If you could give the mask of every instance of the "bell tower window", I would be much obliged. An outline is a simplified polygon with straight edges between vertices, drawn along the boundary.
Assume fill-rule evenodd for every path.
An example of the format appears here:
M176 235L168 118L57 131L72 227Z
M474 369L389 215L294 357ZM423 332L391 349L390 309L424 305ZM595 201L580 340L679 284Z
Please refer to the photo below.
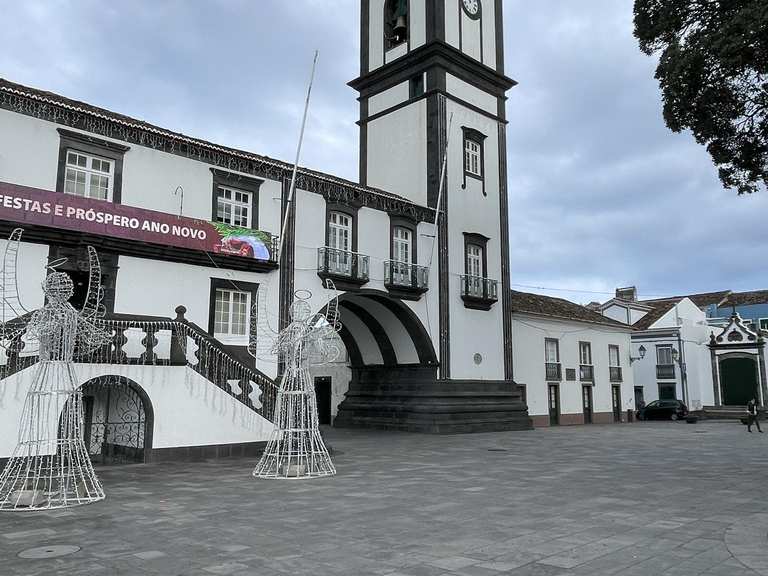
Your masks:
M386 0L384 11L384 30L385 50L389 50L405 42L408 38L408 0Z

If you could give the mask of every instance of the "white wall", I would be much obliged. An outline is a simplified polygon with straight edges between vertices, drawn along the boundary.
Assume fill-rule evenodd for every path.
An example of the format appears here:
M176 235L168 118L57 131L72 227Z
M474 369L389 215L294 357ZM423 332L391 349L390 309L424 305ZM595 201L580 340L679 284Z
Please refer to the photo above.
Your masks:
M666 313L647 330L633 334L633 357L640 357L639 349L642 345L646 350L645 358L633 362L633 369L636 384L644 388L644 401L648 403L659 398L658 382L669 383L675 382L676 388L676 397L687 402L689 409L697 409L714 403L710 352L707 346L711 329L706 323L706 315L692 302L686 298ZM681 359L685 362L687 386L685 391L680 366L675 363L675 379L658 380L656 371L657 359L657 346L670 346L679 353L682 347Z
M187 367L171 367L83 364L76 364L79 386L93 378L105 375L125 376L139 384L148 395L154 411L153 448L158 448L266 441L272 429L272 424L209 382ZM11 456L18 438L19 425L26 396L37 364L4 380L0 385L0 458Z
M501 298L501 239L499 202L498 122L451 102L447 101L447 115L453 114L449 148L446 190L448 209L448 230L450 278L449 287L451 350L451 378L504 379L503 346L503 322L501 301L497 302L490 311L472 310L466 308L460 296L460 275L465 273L464 233L479 233L489 238L487 246L488 278L497 280ZM467 188L463 189L463 126L474 128L487 136L484 143L485 177L485 197L478 183L469 178ZM479 366L474 363L474 353L481 353L484 359Z
M367 136L368 173L367 184L399 195L421 205L426 205L426 173L427 157L426 132L426 101L422 99L368 123Z
M578 381L566 381L566 368L575 369L578 379L579 369L579 341L590 342L594 369L593 405L595 413L608 413L612 411L611 383L609 376L608 345L619 345L619 355L623 379L621 387L623 413L634 407L633 387L634 383L633 373L629 366L630 332L622 329L579 322L543 318L517 313L513 315L514 366L515 382L526 385L529 416L543 416L548 414L548 385L545 368L545 338L555 338L559 340L562 380L560 386L561 414L583 415L582 394L582 383Z
M368 114L371 116L407 100L408 100L410 88L409 82L403 82L397 85L371 96L368 100Z
M279 278L277 272L268 273L253 273L204 267L124 256L120 256L116 287L115 312L120 313L167 317L175 317L175 308L183 304L187 309L186 318L204 330L208 329L210 302L211 278L229 279L234 282L243 281L259 284L260 298L265 298L265 308L270 315L269 325L275 329L278 325ZM273 377L276 373L276 363L260 360L256 363L260 370ZM231 340L226 343L234 345L247 345L247 335L240 340Z

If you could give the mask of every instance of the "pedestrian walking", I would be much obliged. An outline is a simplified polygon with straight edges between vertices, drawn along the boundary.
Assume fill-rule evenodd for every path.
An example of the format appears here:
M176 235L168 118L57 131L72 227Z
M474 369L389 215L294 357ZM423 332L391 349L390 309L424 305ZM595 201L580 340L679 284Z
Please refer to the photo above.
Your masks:
M749 401L747 408L747 424L748 432L752 432L751 428L753 424L757 427L757 429L760 433L764 433L763 432L760 427L759 420L759 412L756 403L755 398Z

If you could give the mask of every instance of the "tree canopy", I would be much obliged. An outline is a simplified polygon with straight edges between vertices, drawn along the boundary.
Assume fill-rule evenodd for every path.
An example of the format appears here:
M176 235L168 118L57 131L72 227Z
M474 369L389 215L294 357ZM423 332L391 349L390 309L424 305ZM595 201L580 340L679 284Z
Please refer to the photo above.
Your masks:
M736 188L739 194L755 192L768 186L768 0L634 0L634 33L643 52L649 55L660 53L660 60L655 74L662 92L664 121L671 130L677 132L690 129L698 143L705 145L719 171L719 176L725 188Z

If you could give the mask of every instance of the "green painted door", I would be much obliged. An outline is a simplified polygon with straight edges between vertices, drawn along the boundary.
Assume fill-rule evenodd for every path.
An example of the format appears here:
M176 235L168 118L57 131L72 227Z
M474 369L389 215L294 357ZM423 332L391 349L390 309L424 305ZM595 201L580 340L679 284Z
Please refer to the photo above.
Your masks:
M750 358L728 358L720 361L720 380L724 405L745 405L753 398L759 401L756 362Z

